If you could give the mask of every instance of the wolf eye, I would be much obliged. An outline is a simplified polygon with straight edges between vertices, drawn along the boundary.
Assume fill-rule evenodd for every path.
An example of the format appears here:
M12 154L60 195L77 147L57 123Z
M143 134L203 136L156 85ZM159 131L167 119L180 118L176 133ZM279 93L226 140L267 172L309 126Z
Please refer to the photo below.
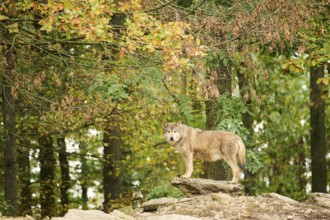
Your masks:
M173 131L173 133L176 133L178 131Z
M167 132L168 133L170 133L169 129Z

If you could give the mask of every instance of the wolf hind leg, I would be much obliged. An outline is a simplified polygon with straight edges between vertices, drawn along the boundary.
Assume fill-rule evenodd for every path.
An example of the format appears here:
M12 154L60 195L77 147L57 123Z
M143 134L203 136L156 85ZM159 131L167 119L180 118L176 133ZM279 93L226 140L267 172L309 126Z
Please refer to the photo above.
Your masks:
M240 169L237 163L237 159L235 158L236 159L230 158L226 158L226 160L225 160L231 168L233 176L233 177L231 181L233 183L237 183L240 177L241 170Z

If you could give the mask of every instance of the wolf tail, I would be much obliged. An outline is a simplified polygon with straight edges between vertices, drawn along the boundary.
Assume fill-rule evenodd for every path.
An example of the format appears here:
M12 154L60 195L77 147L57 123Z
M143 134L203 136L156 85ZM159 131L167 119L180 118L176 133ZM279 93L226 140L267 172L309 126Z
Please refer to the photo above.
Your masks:
M246 159L246 149L244 144L242 140L240 138L237 142L239 147L237 156L238 158L239 165L242 171L245 169Z

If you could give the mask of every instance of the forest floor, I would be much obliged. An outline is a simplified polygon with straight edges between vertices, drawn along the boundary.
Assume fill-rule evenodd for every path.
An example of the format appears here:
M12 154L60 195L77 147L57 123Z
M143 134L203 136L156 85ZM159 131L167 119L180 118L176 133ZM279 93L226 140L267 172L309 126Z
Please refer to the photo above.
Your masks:
M209 220L237 220L241 219L270 220L326 220L330 219L330 194L316 193L311 193L308 200L303 202L299 202L287 197L274 193L269 193L258 196L247 196L243 195L243 186L236 184L230 184L225 182L199 179L174 179L171 183L184 191L190 192L189 196L180 199L174 198L165 198L153 199L143 203L140 208L134 209L131 207L126 207L119 210L115 210L109 214L96 210L82 210L72 209L63 217L52 218L51 220L168 220L194 220L198 219ZM28 217L22 217L12 218L0 216L0 220L31 220L34 218Z
M191 219L215 219L228 220L245 219L276 220L281 220L285 219L290 220L310 219L314 220L330 219L330 194L312 193L307 201L303 202L299 202L287 197L274 193L269 193L258 196L244 196L244 186L237 184L232 184L226 181L221 181L193 178L186 179L180 178L176 178L171 181L172 185L178 188L182 191L191 195L187 198L179 199L171 199L167 198L151 200L141 205L144 211L133 214L134 219L150 219L160 220L159 217L166 219Z

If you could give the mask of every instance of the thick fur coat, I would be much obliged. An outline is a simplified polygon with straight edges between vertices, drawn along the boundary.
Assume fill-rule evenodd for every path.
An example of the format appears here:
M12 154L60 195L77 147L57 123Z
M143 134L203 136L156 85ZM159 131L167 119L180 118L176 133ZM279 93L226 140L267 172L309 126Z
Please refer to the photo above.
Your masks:
M190 178L193 171L193 158L209 161L225 160L231 168L233 173L233 177L232 182L237 183L241 173L245 165L245 157L246 151L245 146L241 138L234 133L225 131L216 131L208 130L208 131L195 128L176 122L178 123L167 123L163 125L164 132L164 136L168 143L175 147L184 156L186 172L180 177L186 178Z

